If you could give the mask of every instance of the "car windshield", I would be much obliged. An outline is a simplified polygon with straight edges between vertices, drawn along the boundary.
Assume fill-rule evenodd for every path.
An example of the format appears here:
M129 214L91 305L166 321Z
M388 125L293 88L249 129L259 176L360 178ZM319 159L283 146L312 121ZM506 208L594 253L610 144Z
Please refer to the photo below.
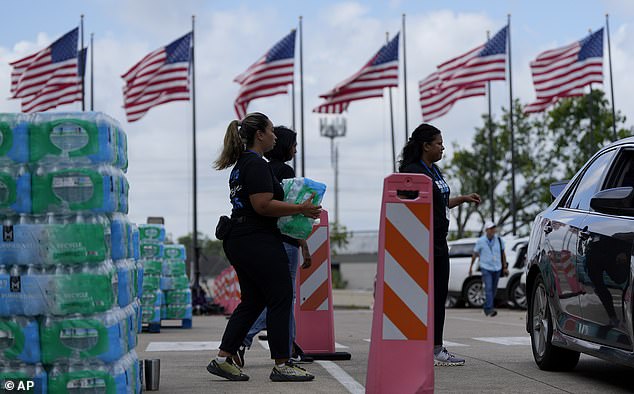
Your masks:
M471 257L474 249L475 243L470 243L466 244L455 244L450 246L449 255L449 257Z

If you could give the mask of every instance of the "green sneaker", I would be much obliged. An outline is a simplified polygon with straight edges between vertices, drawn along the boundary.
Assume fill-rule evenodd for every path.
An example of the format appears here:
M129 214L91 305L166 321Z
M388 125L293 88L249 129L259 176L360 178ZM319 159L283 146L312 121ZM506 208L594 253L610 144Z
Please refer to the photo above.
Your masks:
M207 371L212 374L234 381L248 381L250 376L243 374L240 368L234 364L231 358L227 358L225 362L219 363L214 359L209 363L207 367Z
M274 366L270 375L270 380L277 382L307 381L311 381L314 379L314 375L313 375L308 372L303 368L299 367L291 362L287 362L280 366L276 365Z

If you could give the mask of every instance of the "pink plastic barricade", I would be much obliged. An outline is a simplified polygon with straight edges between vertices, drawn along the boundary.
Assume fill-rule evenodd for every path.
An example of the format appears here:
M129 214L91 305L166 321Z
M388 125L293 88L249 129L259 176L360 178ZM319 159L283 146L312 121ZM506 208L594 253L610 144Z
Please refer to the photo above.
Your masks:
M434 385L433 342L433 252L432 181L426 175L410 174L393 174L385 178L381 210L376 290L366 385L366 393L432 393ZM418 196L413 199L400 198L398 191L418 191Z
M214 287L217 289L214 297L215 302L223 307L225 314L231 314L240 302L241 294L237 275L233 267L228 267L219 274L214 281Z
M228 274L228 288L227 292L228 296L227 306L225 308L225 314L231 314L236 308L241 301L240 294L239 283L237 275L234 268L230 266L230 270Z
M306 240L311 255L312 263L311 267L304 269L299 268L298 274L296 278L296 299L295 308L296 330L296 341L307 355L316 359L343 360L348 360L352 357L349 352L335 352L334 316L333 309L331 265L328 216L324 209L321 214L319 224L315 225L311 234ZM300 267L304 260L300 257Z

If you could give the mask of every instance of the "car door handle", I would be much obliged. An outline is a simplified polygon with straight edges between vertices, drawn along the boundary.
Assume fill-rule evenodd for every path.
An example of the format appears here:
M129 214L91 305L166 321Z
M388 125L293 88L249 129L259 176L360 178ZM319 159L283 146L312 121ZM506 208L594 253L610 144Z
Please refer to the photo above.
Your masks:
M588 228L587 226L585 227L581 231L580 230L578 235L580 239L584 241L590 238L590 231L589 233Z
M552 225L550 221L547 221L544 226L543 229L544 233L547 234L551 233L553 230L553 229Z

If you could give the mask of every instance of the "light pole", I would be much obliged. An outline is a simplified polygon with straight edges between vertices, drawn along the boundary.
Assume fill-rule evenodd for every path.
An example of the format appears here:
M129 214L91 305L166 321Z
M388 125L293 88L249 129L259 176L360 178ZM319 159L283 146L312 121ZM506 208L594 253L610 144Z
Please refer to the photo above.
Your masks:
M346 133L346 119L342 117L335 117L330 123L328 118L320 118L320 135L324 137L330 138L331 150L331 164L334 170L334 222L338 223L339 214L338 201L338 150L335 144L334 139L338 137L344 137Z

